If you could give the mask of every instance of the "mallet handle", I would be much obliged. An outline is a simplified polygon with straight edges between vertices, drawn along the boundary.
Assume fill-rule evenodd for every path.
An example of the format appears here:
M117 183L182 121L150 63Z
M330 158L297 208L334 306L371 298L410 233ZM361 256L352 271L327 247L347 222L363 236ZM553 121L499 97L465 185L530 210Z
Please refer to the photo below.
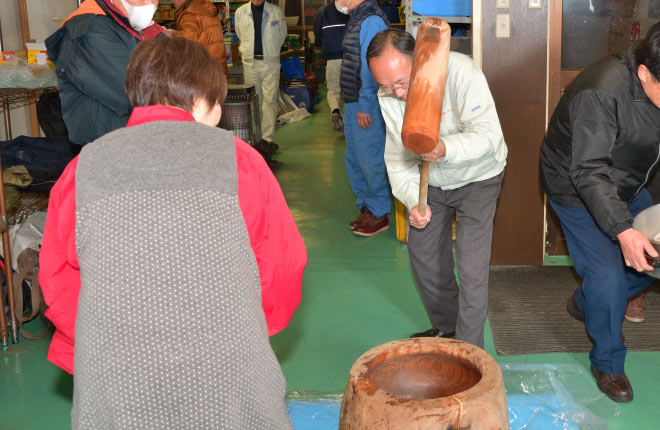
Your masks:
M428 161L422 161L420 168L420 183L419 194L418 211L421 216L426 216L427 201L428 187L429 165Z

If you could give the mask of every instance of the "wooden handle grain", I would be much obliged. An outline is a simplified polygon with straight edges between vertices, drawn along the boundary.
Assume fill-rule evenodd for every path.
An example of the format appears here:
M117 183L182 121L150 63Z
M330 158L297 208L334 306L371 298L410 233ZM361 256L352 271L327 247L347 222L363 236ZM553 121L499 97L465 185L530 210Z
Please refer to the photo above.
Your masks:
M420 183L419 194L418 211L421 216L426 216L427 201L428 187L429 163L426 161L422 161L420 168Z
M410 82L408 90L407 102L402 129L402 138L403 144L407 149L420 154L431 152L438 142L447 70L451 32L450 26L442 20L437 18L427 18L420 26L415 48Z

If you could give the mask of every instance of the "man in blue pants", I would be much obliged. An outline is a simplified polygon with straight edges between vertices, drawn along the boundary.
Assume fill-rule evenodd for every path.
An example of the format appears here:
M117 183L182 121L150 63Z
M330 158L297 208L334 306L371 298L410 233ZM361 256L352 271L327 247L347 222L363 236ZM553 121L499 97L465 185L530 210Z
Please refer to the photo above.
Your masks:
M380 31L388 28L389 22L386 16L375 0L336 0L335 5L341 13L351 13L346 27L343 44L343 59L340 80L344 101L344 130L346 142L345 162L348 179L353 192L356 196L360 214L349 225L355 235L372 236L389 228L388 216L391 211L392 199L384 159L385 127L377 96L379 86L374 79L367 65L366 52L372 38Z
M567 301L568 312L584 322L594 345L590 353L591 369L600 389L614 401L627 402L633 400L633 391L624 369L626 349L622 341L621 331L627 300L644 290L653 280L640 272L651 269L644 255L644 251L655 258L658 254L643 233L632 228L633 217L654 203L644 186L660 160L660 81L660 32L639 42L620 54L606 57L588 67L568 86L551 119L541 150L540 165L541 183L553 208L559 217L573 263L584 282Z

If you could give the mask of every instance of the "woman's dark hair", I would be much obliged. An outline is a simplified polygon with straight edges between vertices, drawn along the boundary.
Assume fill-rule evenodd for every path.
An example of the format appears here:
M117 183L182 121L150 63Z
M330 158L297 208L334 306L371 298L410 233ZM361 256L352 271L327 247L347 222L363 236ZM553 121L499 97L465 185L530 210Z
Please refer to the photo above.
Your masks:
M641 65L645 65L657 82L660 81L660 32L654 32L656 33L651 33L640 43L635 46L633 53L636 64L638 68Z
M223 102L227 92L227 83L222 66L208 52L202 45L182 37L161 37L145 40L138 44L130 59L125 78L125 89L131 104L135 107L161 104L179 108L191 112L195 101L203 99L212 107Z
M415 46L415 39L411 34L401 29L386 29L376 34L369 44L367 51L366 58L368 63L373 58L380 56L387 47L391 47L400 53L413 58Z

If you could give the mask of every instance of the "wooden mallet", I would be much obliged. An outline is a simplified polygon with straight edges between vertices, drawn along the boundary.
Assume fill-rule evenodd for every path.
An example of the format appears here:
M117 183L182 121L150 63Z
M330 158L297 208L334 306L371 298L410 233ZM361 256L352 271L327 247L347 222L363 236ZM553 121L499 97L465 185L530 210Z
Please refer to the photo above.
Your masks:
M427 18L419 27L414 54L411 77L407 97L407 102L402 129L402 143L409 150L419 154L429 153L436 147L438 143L447 70L451 32L450 26L441 19L433 18ZM420 184L418 210L421 216L426 216L429 164L422 159L420 169Z

